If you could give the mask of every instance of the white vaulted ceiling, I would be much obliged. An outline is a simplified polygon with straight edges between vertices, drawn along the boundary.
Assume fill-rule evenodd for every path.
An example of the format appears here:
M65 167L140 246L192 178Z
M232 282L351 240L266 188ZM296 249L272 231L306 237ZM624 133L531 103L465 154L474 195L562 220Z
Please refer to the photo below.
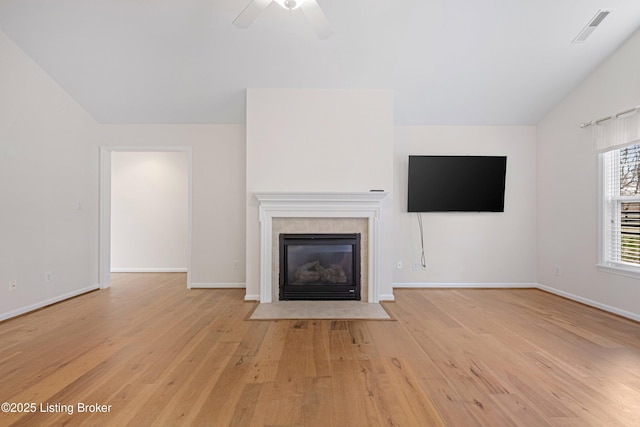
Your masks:
M231 24L250 0L1 0L0 5L0 29L101 123L245 123L245 88L269 88L385 89L393 91L396 125L533 125L640 26L640 0L317 0L334 28L332 37L319 41L300 10L288 12L273 2L246 31ZM600 8L613 11L583 44L570 43Z

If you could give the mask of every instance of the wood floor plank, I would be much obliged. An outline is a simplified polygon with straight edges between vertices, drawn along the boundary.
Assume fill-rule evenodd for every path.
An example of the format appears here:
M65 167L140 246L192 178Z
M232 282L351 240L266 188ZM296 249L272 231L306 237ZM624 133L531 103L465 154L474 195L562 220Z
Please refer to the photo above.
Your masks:
M114 273L111 289L93 292L0 324L0 402L29 402L75 409L72 415L61 409L31 413L0 413L0 425L126 426L131 425L208 426L497 426L640 426L640 324L538 290L524 289L396 289L396 302L384 304L396 321L320 320L246 321L255 304L243 301L243 289L186 289L184 273ZM78 412L78 402L111 405L110 412Z

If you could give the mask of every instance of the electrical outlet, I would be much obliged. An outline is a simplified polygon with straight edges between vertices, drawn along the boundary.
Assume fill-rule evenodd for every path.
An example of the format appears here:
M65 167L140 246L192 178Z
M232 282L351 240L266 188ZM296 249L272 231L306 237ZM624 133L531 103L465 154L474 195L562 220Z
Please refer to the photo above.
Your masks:
M239 270L240 268L240 264L239 260L234 260L233 263L233 270Z
M397 269L401 269L403 268L403 264L402 261L398 261L397 264Z
M45 272L45 282L51 282L53 280L52 277L52 272Z
M424 266L419 262L418 261L414 261L412 267L413 267L413 271L425 271L426 269L426 265Z
M15 291L17 287L17 283L16 280L12 280L11 282L10 280L9 287L10 291Z

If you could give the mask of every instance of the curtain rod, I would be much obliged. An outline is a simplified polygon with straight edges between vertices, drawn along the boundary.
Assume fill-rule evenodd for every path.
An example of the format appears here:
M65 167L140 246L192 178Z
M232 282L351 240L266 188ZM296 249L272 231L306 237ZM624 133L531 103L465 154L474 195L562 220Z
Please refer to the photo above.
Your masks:
M589 122L585 122L581 124L580 123L580 128L582 128L583 129L593 125L597 125L605 121L610 120L614 118L618 118L621 116L640 110L640 106L636 106L636 107L620 112L614 115L612 115L605 117Z

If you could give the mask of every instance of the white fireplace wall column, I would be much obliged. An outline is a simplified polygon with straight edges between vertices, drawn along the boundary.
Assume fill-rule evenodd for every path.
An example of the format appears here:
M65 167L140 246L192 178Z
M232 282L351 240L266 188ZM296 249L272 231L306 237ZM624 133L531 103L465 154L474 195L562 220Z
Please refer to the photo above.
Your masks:
M378 220L380 231L379 295L381 299L393 300L393 230L391 217L393 213L393 160L394 156L393 95L390 91L378 90L288 89L247 89L246 154L246 300L260 300L260 243L261 227L258 201L253 194L267 192L296 192L309 193L320 192L367 193L372 189L390 192L382 201Z

